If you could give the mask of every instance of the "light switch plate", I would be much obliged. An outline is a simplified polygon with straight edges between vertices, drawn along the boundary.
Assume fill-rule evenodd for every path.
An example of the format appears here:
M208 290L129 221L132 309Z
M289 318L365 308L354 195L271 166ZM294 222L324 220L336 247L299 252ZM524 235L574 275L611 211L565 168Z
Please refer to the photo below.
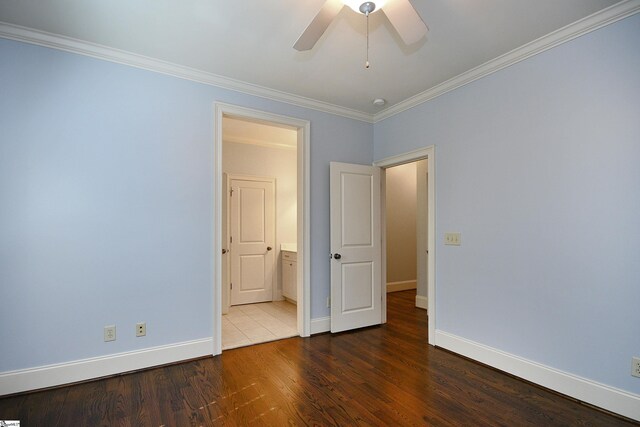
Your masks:
M457 232L449 232L445 233L445 239L444 241L445 245L451 245L460 246L461 244L461 233Z

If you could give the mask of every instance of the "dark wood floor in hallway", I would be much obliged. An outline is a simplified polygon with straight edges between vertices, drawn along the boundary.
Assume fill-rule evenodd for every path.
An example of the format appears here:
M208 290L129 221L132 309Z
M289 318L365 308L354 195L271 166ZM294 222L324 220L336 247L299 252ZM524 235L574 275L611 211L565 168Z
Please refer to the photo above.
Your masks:
M335 335L325 334L306 339L294 338L226 351L223 355L61 388L0 399L0 419L19 419L23 426L127 426L294 425L374 425L397 426L423 425L446 426L566 426L570 425L619 426L635 424L612 416L426 344L427 319L425 311L414 308L415 291L393 293L388 296L388 321L386 325Z

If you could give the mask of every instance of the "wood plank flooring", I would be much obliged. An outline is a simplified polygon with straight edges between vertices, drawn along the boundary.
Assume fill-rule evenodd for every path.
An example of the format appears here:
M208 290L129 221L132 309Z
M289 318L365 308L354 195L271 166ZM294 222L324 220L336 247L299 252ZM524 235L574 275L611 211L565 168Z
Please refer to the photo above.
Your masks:
M23 426L129 426L296 425L477 426L625 426L638 424L615 417L426 344L427 319L425 311L414 308L415 290L388 294L388 324L335 335L325 334L305 339L299 337L226 351L222 355L46 391L25 394L0 400L0 419L20 419Z

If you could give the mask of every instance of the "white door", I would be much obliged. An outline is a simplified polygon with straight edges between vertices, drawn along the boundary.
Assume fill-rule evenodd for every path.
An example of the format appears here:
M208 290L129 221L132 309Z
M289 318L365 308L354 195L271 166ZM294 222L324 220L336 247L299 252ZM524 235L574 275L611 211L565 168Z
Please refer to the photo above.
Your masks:
M230 187L227 173L223 173L223 178L222 187L227 195L221 199L222 205L222 255L221 259L222 281L222 314L228 314L230 302L230 263L229 252L230 248L229 239L229 231L228 222L229 214L228 209L229 201Z
M274 184L272 180L257 180L231 179L230 212L230 231L231 285L231 305L235 305L268 301L273 301L272 289L274 270L274 221L275 217Z
M379 324L382 316L381 267L380 182L380 171L378 167L331 162L330 171L331 271L331 332L336 332Z

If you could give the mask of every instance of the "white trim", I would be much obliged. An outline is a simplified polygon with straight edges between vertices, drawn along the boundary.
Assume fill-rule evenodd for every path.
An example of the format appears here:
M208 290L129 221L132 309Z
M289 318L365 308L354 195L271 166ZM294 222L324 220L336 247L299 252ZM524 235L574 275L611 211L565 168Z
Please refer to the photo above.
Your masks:
M582 401L635 420L640 420L640 395L631 393L556 369L509 353L439 330L436 333L436 345L542 386Z
M417 284L416 280L409 280L405 281L387 282L386 285L386 291L387 293L391 292L395 292L415 289L417 288Z
M310 175L310 122L308 121L224 103L216 102L214 106L214 158L212 162L214 166L213 178L214 182L214 225L213 248L214 252L213 315L213 355L220 354L222 350L221 312L222 308L222 276L221 272L222 228L222 179L223 175L222 166L222 122L223 116L233 117L268 123L274 123L297 130L297 198L303 202L297 204L297 268L298 295L297 314L298 334L303 337L309 336L311 328L310 309Z
M228 136L223 139L223 143L234 143L252 145L270 148L292 150L296 150L296 146L283 143L271 142L252 138L235 136Z
M388 157L374 162L373 164L382 168L386 168L412 162L426 158L427 158L432 149L433 146L417 149L412 151Z
M222 165L223 109L218 104L214 104L214 108L213 133L214 137L212 153L213 157L211 160L213 167L213 233L211 237L213 241L213 254L212 258L213 268L213 285L212 315L213 327L212 331L213 351L213 355L217 355L222 353L222 326L223 304L223 295L230 305L230 297L228 293L222 291L223 286L222 263L222 248L227 244L223 244L222 240L227 233L223 234L223 206L226 206L228 215L229 208L222 200L226 198L226 188L223 188L223 184L226 180L223 171ZM227 268L229 268L229 264L227 260Z
M126 352L63 363L0 373L0 396L45 388L94 379L186 360L211 355L212 351L212 338L202 339Z
M387 235L386 231L387 229L386 220L386 169L380 167L380 188L381 186L380 197L381 205L380 210L381 236L381 272L381 278L387 279ZM386 292L381 292L381 311L382 309L381 323L384 324L388 322L387 309L387 299Z
M331 327L331 316L326 317L318 318L311 320L311 335L327 332L329 332Z
M356 120L372 123L373 115L371 114L317 100L249 83L153 58L69 37L16 25L0 21L0 37L64 51L126 65L183 79L236 91L272 100L349 118Z
M417 267L416 276L417 295L426 295L428 288L428 232L427 228L428 220L428 159L416 162L416 235L417 239L416 252L416 263Z
M298 128L298 141L297 190L298 201L304 201L297 204L297 307L297 315L298 329L300 336L305 337L309 336L311 332L311 238L310 226L311 198L311 183L310 174L311 152L310 141L311 135L310 122L306 121L304 125Z
M569 41L634 14L640 12L640 0L625 0L595 13L539 38L450 79L402 101L374 115L374 123L381 121L470 83L474 81Z
M640 12L640 0L624 0L526 44L411 97L375 114L368 113L337 105L248 83L199 70L73 38L33 29L0 21L0 37L83 55L103 60L127 65L184 79L240 92L272 100L341 116L369 123L376 123L495 72L585 34L634 14Z
M427 169L429 173L427 203L428 207L427 234L427 248L428 252L427 259L427 273L428 289L427 293L428 311L429 315L428 320L428 343L435 346L436 322L436 305L435 258L436 254L435 235L435 222L436 218L435 195L436 167L435 169L435 145L431 146L389 157L376 161L373 164L382 168L386 168L427 158ZM386 293L383 293L383 308L386 308ZM386 257L382 257L383 267L386 268ZM382 210L384 213L384 205L382 205Z
M428 311L428 298L420 295L416 295L416 299L415 306L418 308L424 309Z
M436 321L436 245L436 195L435 186L436 178L435 157L435 146L428 147L428 155L427 168L429 176L427 186L428 223L427 227L428 239L427 248L428 253L427 260L427 281L428 315L428 341L430 345L435 345Z

